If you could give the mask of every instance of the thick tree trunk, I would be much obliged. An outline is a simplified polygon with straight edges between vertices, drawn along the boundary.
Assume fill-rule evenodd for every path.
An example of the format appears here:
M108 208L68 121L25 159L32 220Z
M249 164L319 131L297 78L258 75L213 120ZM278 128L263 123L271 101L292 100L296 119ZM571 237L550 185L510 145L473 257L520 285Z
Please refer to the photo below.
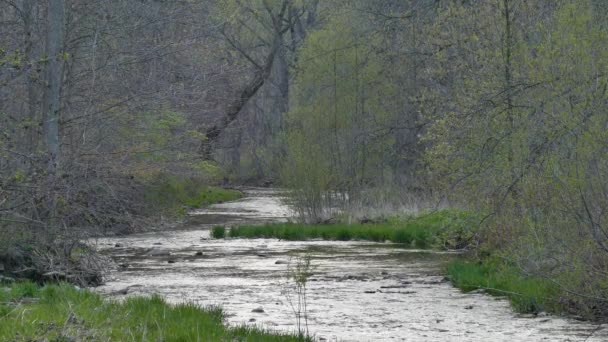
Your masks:
M253 78L245 87L238 97L228 105L224 118L217 124L211 127L206 130L206 140L201 146L201 154L204 160L211 160L213 149L222 132L235 120L240 112L243 108L265 83L268 79L272 71L276 55L282 43L283 42L276 38L270 52L265 61L264 65L257 69Z

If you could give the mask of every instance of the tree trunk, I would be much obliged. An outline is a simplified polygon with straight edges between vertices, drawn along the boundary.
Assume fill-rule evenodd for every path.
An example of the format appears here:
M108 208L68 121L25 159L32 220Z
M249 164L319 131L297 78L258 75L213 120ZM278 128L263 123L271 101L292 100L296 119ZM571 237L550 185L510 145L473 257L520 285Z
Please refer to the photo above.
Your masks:
M395 130L395 149L397 156L395 166L395 180L398 185L404 188L413 188L415 185L415 179L418 156L418 137L419 131L418 124L419 118L416 105L413 101L414 96L418 91L418 40L417 33L418 27L417 16L417 12L413 10L410 20L410 30L409 34L410 46L412 53L409 57L407 63L408 72L404 83L407 96L404 105L404 109L397 121L397 125L401 126ZM414 6L413 2L409 5Z
M265 83L271 74L276 55L283 41L276 38L263 66L257 70L253 78L234 101L228 105L227 111L225 117L217 124L206 130L206 140L201 147L201 154L204 160L211 160L213 148L221 134L237 117L240 112L247 103L258 91Z
M36 81L38 74L35 65L35 58L33 50L33 21L35 0L23 0L23 7L22 7L24 27L24 51L28 65L28 71L26 77L26 84L28 99L28 110L27 114L28 120L27 133L27 151L31 154L35 152L38 143L39 123L38 104L36 86Z
M64 14L64 0L48 0L46 55L48 59L47 70L47 82L45 90L45 129L48 154L48 172L51 177L55 176L59 167L60 140L59 137L59 123L61 100L61 86L63 67L63 61L64 57L62 53L63 42Z

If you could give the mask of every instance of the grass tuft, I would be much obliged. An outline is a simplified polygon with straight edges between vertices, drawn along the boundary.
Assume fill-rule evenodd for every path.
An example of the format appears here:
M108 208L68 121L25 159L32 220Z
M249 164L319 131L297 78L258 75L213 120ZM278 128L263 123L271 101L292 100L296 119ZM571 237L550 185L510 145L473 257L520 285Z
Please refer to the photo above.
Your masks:
M77 289L67 284L50 285L39 287L31 283L20 283L8 288L0 288L0 341L25 340L41 340L60 341L64 340L167 341L302 341L302 339L292 335L269 332L255 328L233 328L224 325L224 314L220 308L202 308L193 304L185 304L171 305L159 296L129 298L122 302L105 300L99 295L89 291ZM19 304L19 298L34 295L40 300Z
M462 248L473 239L476 226L475 217L467 212L456 210L443 210L414 217L400 218L394 218L381 223L351 224L342 223L313 225L288 223L233 227L228 236L236 238L276 238L286 240L302 240L317 239L347 241L352 240L362 240L378 242L390 241L420 248L436 247L441 248Z
M216 239L221 239L225 237L226 235L226 228L223 226L216 226L212 228L211 232L211 236Z

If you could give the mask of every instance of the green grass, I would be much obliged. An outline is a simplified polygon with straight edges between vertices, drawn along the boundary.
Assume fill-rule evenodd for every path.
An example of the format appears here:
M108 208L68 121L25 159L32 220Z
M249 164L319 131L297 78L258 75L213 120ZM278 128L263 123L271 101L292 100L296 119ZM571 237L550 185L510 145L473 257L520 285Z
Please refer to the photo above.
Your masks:
M483 262L463 260L452 261L447 268L447 273L453 285L467 292L479 289L485 289L488 294L508 297L514 309L519 312L526 313L535 313L543 311L549 311L553 312L560 311L559 300L559 288L554 284L544 279L524 276L516 268L496 259L488 259Z
M212 228L211 235L213 238L218 239L224 238L226 233L226 230L224 226L216 226Z
M466 212L452 209L438 211L408 218L393 218L381 223L357 224L348 224L344 223L311 225L290 223L232 227L229 233L229 237L240 238L276 238L286 240L302 240L317 239L346 241L351 240L363 240L379 242L388 241L405 244L420 248L462 248L472 239L476 226L474 216Z
M89 340L136 341L303 341L294 335L283 335L247 327L226 327L223 323L224 313L218 308L201 308L192 304L169 305L160 297L133 297L121 302L105 300L99 295L86 290L79 290L67 284L51 285L40 287L31 283L20 283L8 288L0 287L0 341L30 341L34 340L55 341ZM35 302L23 303L25 298L38 298Z
M184 207L197 208L217 203L221 203L238 199L242 197L242 193L236 190L220 188L220 187L209 186L202 181L194 178L183 178L175 176L163 175L159 175L153 179L148 181L144 195L144 200L152 210L156 210L160 209L178 214L186 214Z

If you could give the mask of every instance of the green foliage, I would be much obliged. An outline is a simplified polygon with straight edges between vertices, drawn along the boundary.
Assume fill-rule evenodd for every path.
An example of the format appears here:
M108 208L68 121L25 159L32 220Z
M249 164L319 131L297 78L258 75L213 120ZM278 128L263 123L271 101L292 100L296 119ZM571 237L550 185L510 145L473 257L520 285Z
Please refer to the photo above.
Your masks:
M458 54L440 53L436 65L437 77L449 77L453 82L448 105L424 108L432 124L426 137L429 148L425 156L436 185L473 207L493 214L488 220L483 236L486 250L500 250L526 272L549 279L574 292L589 296L568 296L576 305L577 312L590 311L606 315L608 310L590 298L608 298L604 271L594 267L608 263L608 226L604 218L608 205L608 163L607 134L608 68L608 33L604 21L594 11L597 2L586 0L557 1L551 10L522 1L504 1L497 7L489 3L474 5L454 2L442 10L435 24L437 44L457 46ZM428 93L432 103L441 103L445 97L440 91L435 97ZM510 4L510 16L506 17L505 4ZM447 74L443 62L453 66Z
M34 292L40 300L34 303L17 305L9 310L3 304L9 300L18 304L24 284L19 284L9 291L0 288L0 340L110 340L123 341L127 340L146 341L195 341L199 340L212 341L302 341L299 337L283 334L271 333L255 328L244 327L234 328L226 327L223 320L224 314L220 308L202 308L193 304L169 305L160 296L144 297L131 297L122 302L105 300L99 295L87 290L77 289L68 284L52 285L36 288ZM11 297L6 297L8 293L12 293Z
M317 239L347 241L352 240L364 240L378 242L390 241L420 248L440 248L449 249L466 247L473 239L476 226L475 216L465 212L456 210L444 210L415 217L401 218L395 218L384 223L352 224L339 223L335 224L324 224L312 225L288 223L253 226L243 226L233 227L229 232L229 237L252 238L275 238L287 240L302 240Z
M381 175L387 166L392 138L391 134L378 134L386 129L392 116L398 111L399 106L395 100L398 89L390 82L381 81L389 71L383 68L384 59L373 48L373 44L380 42L380 37L366 34L362 23L354 18L352 12L335 5L322 28L309 33L299 52L297 70L292 93L294 94L293 104L286 116L288 130L285 137L287 152L281 171L281 181L293 190L292 195L301 218L309 222L318 222L327 217L326 208L333 206L331 193L335 190L352 192L367 179Z
M515 310L526 313L537 313L543 311L559 311L561 308L559 304L560 290L555 284L547 280L532 276L524 276L513 266L496 259L489 259L483 262L478 262L459 260L450 263L447 268L447 272L453 285L466 292L481 289L492 295L508 297Z
M175 214L180 214L184 213L184 206L191 208L197 208L216 203L221 203L238 199L242 197L242 193L236 190L226 189L209 186L202 180L194 178L185 178L163 174L159 174L154 178L146 181L146 189L144 194L145 202L154 210L162 209Z
M211 236L216 239L220 239L225 237L226 235L226 228L223 226L216 226L212 228L211 232Z

